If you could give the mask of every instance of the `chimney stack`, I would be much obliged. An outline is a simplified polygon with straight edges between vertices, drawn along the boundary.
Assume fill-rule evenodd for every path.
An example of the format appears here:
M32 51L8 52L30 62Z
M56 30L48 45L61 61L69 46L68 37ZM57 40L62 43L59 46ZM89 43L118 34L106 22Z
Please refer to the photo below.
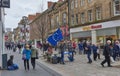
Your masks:
M55 2L48 1L48 8L50 8L53 4Z
M63 2L63 0L58 0L58 2Z

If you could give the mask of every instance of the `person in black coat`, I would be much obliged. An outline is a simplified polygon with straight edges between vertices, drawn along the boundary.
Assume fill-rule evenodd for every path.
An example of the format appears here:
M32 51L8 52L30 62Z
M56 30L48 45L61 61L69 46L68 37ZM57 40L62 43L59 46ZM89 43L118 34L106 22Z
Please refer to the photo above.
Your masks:
M108 39L107 43L104 48L103 55L105 56L105 60L104 61L103 60L101 64L104 68L104 65L107 61L108 67L112 67L110 63L110 56L111 52L110 54L111 50L111 41L109 40Z

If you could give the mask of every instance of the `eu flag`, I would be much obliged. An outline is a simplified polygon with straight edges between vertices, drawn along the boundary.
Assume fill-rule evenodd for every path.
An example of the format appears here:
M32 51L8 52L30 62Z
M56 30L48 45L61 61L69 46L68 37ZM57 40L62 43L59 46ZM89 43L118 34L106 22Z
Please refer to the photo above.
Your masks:
M57 42L61 41L63 38L62 33L59 27L57 30L58 31L56 31L50 36L49 37L48 39L47 39L50 44L54 46L58 45L57 44Z

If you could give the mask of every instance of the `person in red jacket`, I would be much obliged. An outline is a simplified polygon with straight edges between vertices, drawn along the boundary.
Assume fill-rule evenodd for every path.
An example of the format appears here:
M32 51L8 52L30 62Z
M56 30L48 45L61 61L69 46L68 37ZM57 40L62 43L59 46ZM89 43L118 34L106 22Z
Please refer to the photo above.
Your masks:
M77 46L76 43L76 41L73 41L72 45L73 51L76 55L76 51L75 50Z

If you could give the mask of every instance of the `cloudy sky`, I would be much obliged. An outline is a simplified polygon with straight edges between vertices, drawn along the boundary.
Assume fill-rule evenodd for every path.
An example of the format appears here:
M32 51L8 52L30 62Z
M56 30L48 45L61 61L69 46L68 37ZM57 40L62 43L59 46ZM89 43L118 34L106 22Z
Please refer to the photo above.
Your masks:
M41 10L40 6L41 7L42 4L45 10L47 7L47 1L54 1L54 2L59 0L9 0L11 1L11 5L10 8L5 8L5 12L7 15L5 17L5 27L8 28L16 28L18 25L18 23L22 17L23 16L28 16L28 14L35 14L36 12L40 12Z

